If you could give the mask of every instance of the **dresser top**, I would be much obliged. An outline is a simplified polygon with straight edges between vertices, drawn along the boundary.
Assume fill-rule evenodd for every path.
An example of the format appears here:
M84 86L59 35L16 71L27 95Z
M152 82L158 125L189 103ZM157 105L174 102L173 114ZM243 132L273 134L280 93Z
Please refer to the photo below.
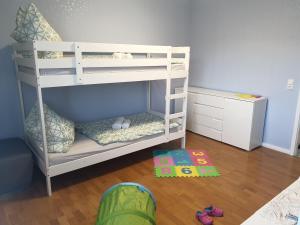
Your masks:
M254 102L264 100L266 100L266 98L262 96L253 95L244 93L234 92L221 91L217 90L202 88L198 87L194 87L190 86L188 89L189 92L194 93L203 94L221 97L239 100L244 101Z

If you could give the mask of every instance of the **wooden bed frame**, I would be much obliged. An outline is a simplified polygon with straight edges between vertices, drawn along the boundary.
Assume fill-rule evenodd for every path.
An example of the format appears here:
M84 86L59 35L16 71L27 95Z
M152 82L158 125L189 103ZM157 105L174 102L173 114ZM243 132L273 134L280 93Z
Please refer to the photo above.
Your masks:
M42 128L43 146L43 150L33 147L28 140L24 139L31 148L37 159L38 166L46 177L47 189L48 195L51 196L51 177L52 177L91 165L127 154L176 139L181 139L182 147L185 146L186 114L187 110L187 95L190 51L189 47L154 46L148 45L137 45L94 43L72 42L56 42L35 41L31 42L13 44L13 54L16 67L17 80L21 106L23 123L26 117L24 107L22 88L22 82L34 87L36 90ZM158 115L165 119L165 132L160 136L145 140L134 142L128 145L60 164L51 166L49 163L45 125L42 90L46 88L69 86L98 84L128 82L137 82L140 81L147 81L147 108L148 112ZM166 80L165 113L156 112L151 109L151 82L157 80ZM116 52L127 53L146 56L127 59L104 58L88 59L83 57L84 54L111 54ZM38 57L38 53L43 51L56 52L63 52L65 57L54 59L43 59ZM183 93L171 94L171 81L174 79L183 79ZM171 100L183 99L182 112L170 113ZM170 120L180 118L182 119L181 129L175 132L170 132ZM24 58L20 53L28 51L33 54L33 58ZM59 71L68 68L74 73L61 75ZM86 73L85 70L92 68L97 68L101 72ZM181 65L183 69L173 70L172 64ZM44 70L54 71L51 75L45 75L40 72ZM21 68L27 68L25 71Z

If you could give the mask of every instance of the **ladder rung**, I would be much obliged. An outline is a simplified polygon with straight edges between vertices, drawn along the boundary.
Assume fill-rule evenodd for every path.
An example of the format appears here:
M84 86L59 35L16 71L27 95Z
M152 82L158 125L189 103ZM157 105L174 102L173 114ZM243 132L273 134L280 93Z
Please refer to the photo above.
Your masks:
M186 59L184 58L171 58L171 62L173 63L177 63L177 64L181 63L185 63Z
M187 79L188 77L188 72L176 71L177 70L171 72L170 79Z
M171 100L174 99L186 98L187 94L185 93L180 93L176 94L171 94L170 97Z
M178 112L180 113L170 114L169 116L169 120L177 118L184 117L185 115L185 113L183 112Z

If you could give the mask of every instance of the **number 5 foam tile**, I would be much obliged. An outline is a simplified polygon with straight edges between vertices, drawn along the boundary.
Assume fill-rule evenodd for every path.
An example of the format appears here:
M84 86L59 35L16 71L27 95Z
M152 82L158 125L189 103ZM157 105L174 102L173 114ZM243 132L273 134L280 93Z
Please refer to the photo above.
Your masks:
M171 167L155 167L155 173L156 177L176 177L176 173L175 168L174 166L169 166Z
M213 166L212 161L211 163L210 159L206 158L200 158L200 157L198 158L194 157L196 158L192 158L193 165L196 166Z
M171 166L174 166L175 165L173 160L172 157L163 155L164 156L156 156L152 159L154 159L154 163L155 167Z
M176 166L175 168L177 176L178 177L198 177L199 175L195 166Z

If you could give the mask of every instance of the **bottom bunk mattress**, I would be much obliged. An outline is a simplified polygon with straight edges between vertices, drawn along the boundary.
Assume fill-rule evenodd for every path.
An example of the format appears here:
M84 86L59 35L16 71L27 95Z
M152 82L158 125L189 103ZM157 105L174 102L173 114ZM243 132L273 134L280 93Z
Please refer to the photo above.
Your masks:
M125 129L118 129L116 130L112 129L113 124L117 118L105 119L94 122L84 123L80 123L75 126L78 132L85 135L95 141L101 145L105 145L113 143L126 142L135 140L151 135L153 135L165 132L165 121L161 117L154 115L150 113L141 113L137 114L125 116L125 120L130 120L130 127ZM180 123L174 122L170 122L170 129L178 127Z
M52 166L60 164L79 159L103 152L108 151L138 142L147 140L162 136L165 135L161 133L149 136L147 136L138 140L126 142L114 143L106 145L100 145L98 144L94 141L84 135L77 133L76 134L75 142L68 152L64 153L48 153L50 167L51 166ZM177 128L170 129L170 133L177 132Z
M80 123L75 126L77 130L74 145L65 153L49 153L49 163L51 166L71 161L85 157L114 149L135 143L140 141L147 140L164 135L165 130L164 119L158 116L148 113L134 114L136 115L125 116L125 119L129 119L131 123L129 128L117 130L112 130L112 124L115 122L116 118L106 119L95 122L85 123ZM170 125L170 133L177 132L180 128L180 123L172 122Z

